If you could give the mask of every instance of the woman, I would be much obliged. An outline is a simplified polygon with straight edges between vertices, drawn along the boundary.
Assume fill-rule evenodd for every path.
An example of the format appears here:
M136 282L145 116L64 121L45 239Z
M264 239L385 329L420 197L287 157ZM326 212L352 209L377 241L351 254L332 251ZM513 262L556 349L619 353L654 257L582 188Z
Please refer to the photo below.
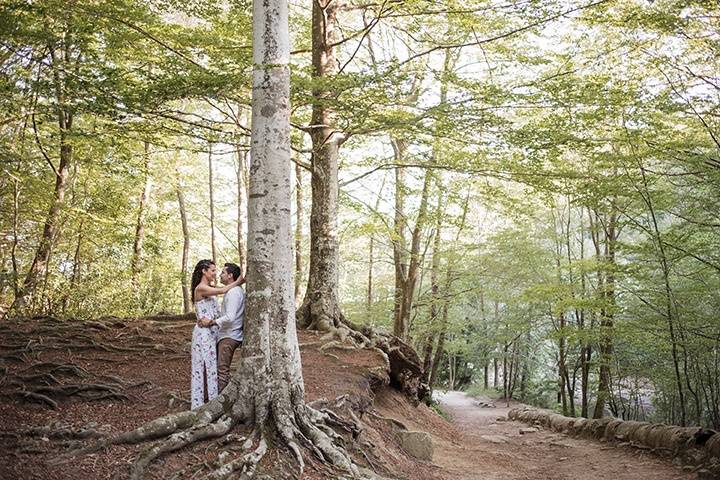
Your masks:
M208 402L218 395L216 340L217 327L203 327L196 324L192 338L191 361L192 365L191 376L191 410L203 405L206 394ZM242 279L237 279L233 283L220 287L215 287L216 271L216 264L211 260L205 259L198 262L193 272L191 284L191 297L194 303L197 320L203 318L214 319L220 316L220 309L216 297L241 283Z

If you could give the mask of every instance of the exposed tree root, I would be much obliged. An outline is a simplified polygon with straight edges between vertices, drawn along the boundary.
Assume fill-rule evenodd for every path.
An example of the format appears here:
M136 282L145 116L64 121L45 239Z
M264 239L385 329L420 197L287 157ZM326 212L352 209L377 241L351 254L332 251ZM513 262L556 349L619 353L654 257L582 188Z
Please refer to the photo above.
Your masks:
M77 455L95 452L112 445L141 443L155 441L140 454L131 469L130 479L141 479L150 464L161 456L203 440L221 437L228 434L235 425L253 420L246 406L252 404L253 398L233 380L220 396L196 410L179 412L156 419L130 431L98 439L91 445L68 453L59 458L57 462L64 462ZM250 451L221 465L207 475L207 479L240 478L252 478L260 461L268 449L268 435L274 432L293 453L302 472L305 465L301 445L313 452L319 459L347 472L354 477L359 476L359 471L344 446L344 439L332 427L348 432L354 440L361 432L354 422L346 421L328 409L318 410L302 404L289 412L272 412L270 417L266 419L274 428L257 426L255 434L245 441L243 447Z
M67 424L55 422L47 426L43 426L33 427L15 432L19 435L31 437L45 437L51 439L82 440L80 439L98 438L107 434L96 429L96 424L92 423L80 428Z
M315 315L309 300L306 300L297 312L298 326L310 330L316 330L325 334L320 338L327 342L318 349L323 353L332 356L326 351L334 348L343 349L361 348L376 351L384 358L391 381L391 385L404 393L415 403L422 401L429 395L430 389L426 382L422 363L417 353L412 347L398 338L368 326L358 326L346 319L339 309L335 309L334 319L323 313Z
M204 468L208 473L207 478L253 478L260 461L277 439L292 452L302 472L309 454L354 478L360 476L360 470L351 457L348 448L354 449L361 432L358 421L348 421L327 408L313 408L303 403L301 395L292 399L275 397L273 391L267 396L267 411L256 412L257 402L264 392L254 392L246 384L258 369L244 366L244 362L253 362L252 358L243 358L239 374L218 397L196 410L175 413L156 419L130 431L110 435L92 428L77 430L62 426L49 426L47 430L36 430L34 435L70 442L70 449L50 462L55 464L67 462L82 454L96 452L115 445L147 444L129 470L132 479L142 478L155 461L167 454L202 441L226 437L221 441L239 446L243 440L230 439L232 429L242 423L255 427L256 435L243 443L243 452L231 456L232 445L218 457L219 464L204 465L201 459L196 475ZM5 356L13 355L24 361L50 350L91 350L118 353L170 350L155 344L152 338L116 319L101 319L96 322L76 324L45 318L27 324L27 330L11 329ZM97 375L77 365L37 361L31 365L12 368L0 366L1 394L21 395L25 398L57 407L59 400L71 396L80 396L86 400L105 398L127 398L127 390L139 387L147 383L133 384L113 375ZM341 328L335 337L347 341L326 346L326 350L361 348L377 349L363 333ZM342 397L333 408L343 407L345 401ZM389 367L387 355L378 349Z
M212 438L216 438L226 434L234 425L233 417L224 415L216 422L204 425L200 425L194 426L186 430L173 434L149 448L141 454L133 466L132 471L130 476L131 480L138 480L142 479L146 467L154 460L166 453L177 450L197 441Z
M96 350L114 353L140 353L148 351L167 351L175 353L181 353L179 351L155 342L151 337L140 334L137 325L132 329L125 322L112 318L81 322L73 321L61 321L51 317L39 317L31 320L23 319L12 319L18 321L18 328L11 330L9 334L4 336L6 343L0 345L0 349L9 350L5 357L22 353L35 353L56 350ZM118 345L114 342L121 339L130 341L128 346Z
M105 399L114 399L125 400L129 398L125 390L135 388L150 383L145 381L133 385L116 376L110 375L95 376L85 369L74 364L63 364L52 362L39 362L12 373L5 369L5 377L2 382L3 388L0 395L7 397L13 397L46 404L53 409L58 408L58 400L76 396L89 401L95 401Z
M408 427L400 421L393 418L383 416L375 412L367 412L367 414L373 417L386 422L403 430L408 430Z
M224 480L240 470L238 478L243 479L249 479L254 476L257 466L267 451L267 443L264 438L260 438L257 447L248 453L238 458L224 464L220 467L213 471L204 478L206 480Z

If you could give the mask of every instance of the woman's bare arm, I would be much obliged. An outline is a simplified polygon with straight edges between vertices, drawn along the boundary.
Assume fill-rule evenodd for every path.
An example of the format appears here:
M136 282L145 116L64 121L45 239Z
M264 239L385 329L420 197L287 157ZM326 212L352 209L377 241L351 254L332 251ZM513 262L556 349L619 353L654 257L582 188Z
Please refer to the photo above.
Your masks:
M241 285L244 281L244 277L242 277L229 284L221 287L216 287L208 285L201 284L196 287L195 294L196 298L199 297L206 297L225 294L233 287Z

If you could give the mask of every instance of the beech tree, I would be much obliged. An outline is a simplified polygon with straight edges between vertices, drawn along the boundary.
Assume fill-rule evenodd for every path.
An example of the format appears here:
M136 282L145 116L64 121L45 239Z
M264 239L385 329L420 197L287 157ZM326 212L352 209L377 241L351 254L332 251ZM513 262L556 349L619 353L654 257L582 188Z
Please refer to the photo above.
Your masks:
M254 430L246 444L250 452L226 462L207 477L212 479L227 478L239 471L243 478L252 477L258 463L267 450L269 441L279 439L293 452L302 472L304 464L301 446L310 447L328 461L353 475L358 474L358 469L328 426L343 424L337 416L311 408L304 402L304 388L295 322L291 212L292 199L290 129L290 45L288 33L288 6L285 0L255 1L253 8L253 77L251 159L249 182L247 303L241 364L228 385L218 397L197 409L169 415L150 422L134 430L100 441L93 449L112 444L160 440L144 451L134 464L131 479L142 478L146 466L158 456L181 448L195 441L224 435L241 422L252 425Z
M337 227L338 207L338 166L340 146L345 139L345 135L335 128L333 112L330 103L335 94L327 82L336 71L335 45L337 41L337 15L344 2L333 0L319 0L312 3L312 77L316 82L313 87L311 124L308 129L312 143L311 166L310 164L312 197L310 220L311 231L309 273L308 282L304 300L298 311L299 324L305 328L326 331L333 331L342 324L343 317L338 296L338 273L339 251Z

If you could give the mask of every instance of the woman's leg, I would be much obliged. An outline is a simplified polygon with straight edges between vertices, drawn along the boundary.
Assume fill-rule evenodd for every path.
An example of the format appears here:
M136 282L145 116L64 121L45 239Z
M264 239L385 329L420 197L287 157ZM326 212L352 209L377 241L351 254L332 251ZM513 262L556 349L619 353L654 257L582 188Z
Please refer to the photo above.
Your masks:
M215 340L213 335L207 335L207 343L205 351L205 371L207 382L207 391L208 401L214 399L218 394L217 360L217 353Z
M203 380L205 368L202 349L199 339L196 335L193 335L193 339L191 351L191 409L199 408L204 402L204 395L205 391L203 383Z

